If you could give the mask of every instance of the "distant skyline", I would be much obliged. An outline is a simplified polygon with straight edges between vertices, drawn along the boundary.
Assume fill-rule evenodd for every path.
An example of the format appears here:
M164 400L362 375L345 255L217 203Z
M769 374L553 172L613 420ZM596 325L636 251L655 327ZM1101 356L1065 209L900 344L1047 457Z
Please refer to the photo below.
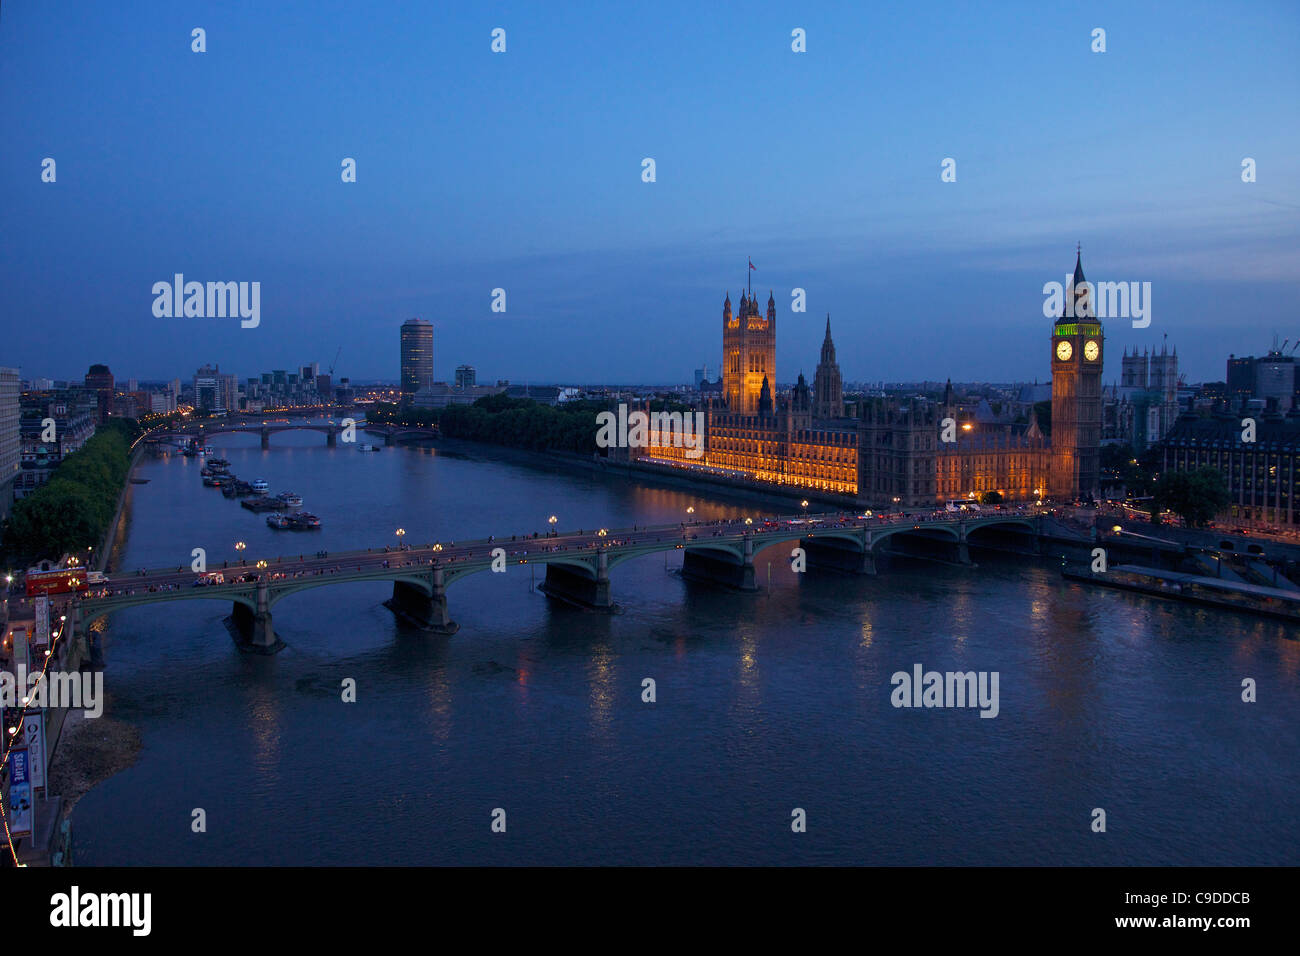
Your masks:
M460 363L513 382L689 383L694 367L720 365L722 298L738 299L752 256L754 290L777 298L777 380L813 375L828 311L845 381L1048 381L1050 374L1043 283L1064 280L1080 241L1088 279L1151 282L1152 325L1107 321L1106 385L1118 381L1123 348L1175 346L1188 381L1222 380L1228 353L1261 355L1274 339L1300 339L1300 63L1300 11L1291 3L1261 3L1248 11L1206 3L1006 5L943 10L748 3L716 8L690 4L460 7L324 3L294 9L129 2L111 6L82 2L51 7L5 4L0 24L0 313L5 320L0 366L20 366L25 377L79 378L97 361L122 378L173 379L209 362L241 377L340 356L335 376L397 381L399 326L413 316L434 324L434 378L448 382ZM244 330L237 319L155 319L151 286L179 272L194 280L261 282L261 324ZM791 313L791 289L806 289L807 312ZM190 52L192 28L206 29L206 53ZM793 28L807 30L807 53L790 51ZM506 53L489 50L494 27L507 30ZM340 181L343 158L357 160L357 182ZM44 157L57 161L57 182L40 181ZM642 158L655 159L657 182L641 182ZM956 159L957 182L940 182L945 157ZM1242 158L1256 161L1257 182L1241 182ZM1107 52L1090 51L1095 27L1106 29ZM491 311L494 288L506 289L506 313Z

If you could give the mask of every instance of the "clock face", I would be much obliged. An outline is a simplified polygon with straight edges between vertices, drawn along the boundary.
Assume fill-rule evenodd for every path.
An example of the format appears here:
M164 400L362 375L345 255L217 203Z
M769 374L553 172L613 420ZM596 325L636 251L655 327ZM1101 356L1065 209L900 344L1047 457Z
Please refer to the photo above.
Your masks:
M1099 357L1099 344L1094 340L1088 340L1084 346L1084 355L1087 360L1094 361Z
M1058 344L1056 350L1056 356L1061 361L1067 361L1071 358L1072 352L1072 344L1067 340L1061 340Z

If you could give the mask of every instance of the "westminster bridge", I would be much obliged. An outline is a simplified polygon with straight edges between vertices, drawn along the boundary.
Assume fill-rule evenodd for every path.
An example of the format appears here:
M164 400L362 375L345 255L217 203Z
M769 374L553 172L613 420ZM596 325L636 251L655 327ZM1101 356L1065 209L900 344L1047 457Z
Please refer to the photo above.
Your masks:
M223 600L233 604L230 626L237 643L246 650L270 654L284 646L275 636L272 619L273 606L283 598L315 588L355 582L392 581L393 593L386 605L405 620L434 633L453 634L459 627L448 614L447 588L468 575L528 564L545 566L545 581L538 587L550 597L591 609L612 610L610 572L622 562L657 553L683 550L682 576L745 591L758 590L753 557L758 550L789 543L803 549L802 556L792 550L791 561L804 560L807 567L851 574L876 574L876 559L887 542L908 540L911 552L937 549L947 559L969 565L968 543L988 530L1011 532L1024 550L1037 554L1044 515L1031 509L1011 509L982 514L934 512L918 514L796 516L542 534L537 536L389 547L271 561L247 560L198 573L181 569L113 573L107 585L99 586L67 606L75 638L98 619L123 608L186 600ZM220 572L224 582L196 585Z
M385 445L392 446L403 441L428 439L438 437L439 431L436 426L399 425L380 422L372 423L359 418L345 425L343 420L295 422L289 421L266 421L260 422L226 418L199 421L162 426L148 433L144 438L144 442L156 444L174 444L183 439L194 439L201 443L211 436L221 434L246 434L259 435L262 449L269 449L271 436L276 433L296 431L313 431L325 434L327 447L335 447L341 434L346 442L358 431L383 437Z

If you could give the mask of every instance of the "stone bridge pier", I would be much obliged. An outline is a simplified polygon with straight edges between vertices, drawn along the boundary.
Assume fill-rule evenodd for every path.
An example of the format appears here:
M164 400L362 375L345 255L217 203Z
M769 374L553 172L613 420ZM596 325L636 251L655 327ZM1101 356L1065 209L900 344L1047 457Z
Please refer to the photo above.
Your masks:
M608 554L602 550L595 555L594 567L587 573L575 566L552 563L547 563L545 581L537 588L550 597L593 610L613 611L616 606L612 603L608 565Z
M682 575L689 579L721 584L742 591L758 591L753 560L753 539L747 536L743 542L742 553L739 561L726 551L687 547L683 560Z
M809 566L857 575L875 575L877 571L874 553L871 548L870 533L864 533L861 540L856 542L837 537L803 538L798 544L806 551Z
M338 431L334 428L330 428L327 433L327 447L334 448L332 447L337 447Z
M274 633L270 604L268 583L264 580L258 583L256 593L256 610L243 602L234 603L232 613L228 623L237 646L246 653L275 654L286 646Z
M270 430L266 428L262 428L260 431L261 449L266 450L270 448Z
M445 572L440 566L429 570L427 577L428 589L407 581L394 581L392 598L385 602L386 606L400 617L420 628L436 634L451 635L459 631L459 624L450 618L447 606Z

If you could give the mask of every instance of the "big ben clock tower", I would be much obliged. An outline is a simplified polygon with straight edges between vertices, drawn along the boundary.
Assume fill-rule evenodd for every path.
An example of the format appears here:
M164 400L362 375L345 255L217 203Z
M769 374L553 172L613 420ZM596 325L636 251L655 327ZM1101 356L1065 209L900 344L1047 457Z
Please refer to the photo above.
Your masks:
M1101 325L1095 316L1090 288L1083 275L1080 250L1077 256L1071 288L1067 289L1063 314L1055 322L1051 338L1052 398L1050 492L1055 498L1073 500L1099 494L1103 348L1104 338Z

